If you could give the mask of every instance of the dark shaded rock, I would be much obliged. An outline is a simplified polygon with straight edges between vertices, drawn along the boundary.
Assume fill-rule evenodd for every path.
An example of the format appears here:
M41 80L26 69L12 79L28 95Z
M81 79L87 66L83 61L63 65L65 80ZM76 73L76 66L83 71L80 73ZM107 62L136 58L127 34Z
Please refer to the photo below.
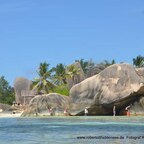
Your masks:
M131 113L131 114L136 115L144 115L144 96L142 97L139 98L139 99L134 102L130 109Z
M28 106L24 112L23 112L22 116L33 116L39 114L43 114L44 116L44 114L48 115L50 107L51 108L52 108L54 113L59 114L63 114L65 108L69 108L69 98L66 96L61 95L56 93L49 93L51 94L43 95L38 95L36 96L32 99L31 100Z
M77 115L83 115L84 113L84 108L88 106L89 115L112 115L112 109L114 105L116 106L116 110L117 114L123 113L126 106L130 104L134 104L134 102L138 100L144 93L144 80L137 73L137 72L134 67L128 64L116 64L108 67L96 75L86 79L80 83L73 86L70 91L70 95L71 103L70 107L71 109L70 113Z

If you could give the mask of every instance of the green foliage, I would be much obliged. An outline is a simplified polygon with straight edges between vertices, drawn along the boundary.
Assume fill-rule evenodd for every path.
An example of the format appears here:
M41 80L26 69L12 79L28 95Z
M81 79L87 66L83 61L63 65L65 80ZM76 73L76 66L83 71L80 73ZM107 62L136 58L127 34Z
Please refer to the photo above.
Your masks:
M133 58L133 65L135 65L137 67L144 67L144 57L140 55L135 58Z
M115 64L115 60L114 59L110 62L107 60L105 60L99 63L95 63L92 59L85 61L87 60L82 59L80 60L79 61L83 70L86 75L94 69L98 68L96 69L102 69L102 70L107 67L113 64Z
M70 79L71 79L72 85L74 85L76 80L76 76L79 76L80 74L80 69L75 66L76 65L71 65L66 67L65 65L61 64L61 63L56 65L56 66L49 70L49 63L48 65L45 61L44 63L40 63L39 69L38 72L37 71L39 77L34 79L33 83L32 84L32 89L36 89L37 91L37 93L45 93L54 92L59 93L65 95L69 95L68 85L67 80ZM87 61L86 61L83 59L79 60L79 61L84 72L86 74L95 68L96 66L102 68L100 69L104 69L107 65L108 66L112 64L115 63L114 59L111 63L107 61L106 60L98 65L91 60Z
M105 60L99 64L106 66L104 67L107 67L111 65L115 64L115 60L114 59L110 62L107 60Z
M116 63L114 59L113 59L111 63L111 64L115 64Z
M56 85L60 85L67 84L66 77L66 67L62 64L57 64L57 66L52 68L53 73L54 71L53 80Z
M38 73L39 77L40 78L35 78L31 85L32 89L36 89L37 91L37 93L46 93L46 94L50 92L55 86L52 82L52 75L51 77L52 70L48 70L49 64L48 65L45 61L44 63L40 63L39 69L37 73Z
M85 59L80 59L80 61L79 61L83 70L86 75L88 71L89 62L84 60Z
M84 69L86 75L87 74L88 74L90 70L94 68L96 64L91 58L90 60L83 62L85 63L85 67L86 71ZM82 67L83 69L83 66Z
M69 96L69 90L67 85L60 85L56 87L52 90L56 93L57 93L67 96Z
M1 76L0 79L0 103L10 104L10 106L15 99L14 93L14 89L10 86L9 87L9 83L5 80L4 76Z
M71 66L67 66L66 75L67 73L67 78L72 78L72 79L74 83L74 80L75 76L80 75L80 69L75 66L76 65L69 65Z
M107 67L113 64L115 64L115 60L113 60L110 62L107 60L105 60L99 63L96 63L91 59L87 61L84 61L83 59L79 61L82 61L80 63L83 65L85 65L82 63L86 63L84 64L86 65L81 67L83 68L84 67L85 71L85 75L86 77L90 77L97 74L103 70Z

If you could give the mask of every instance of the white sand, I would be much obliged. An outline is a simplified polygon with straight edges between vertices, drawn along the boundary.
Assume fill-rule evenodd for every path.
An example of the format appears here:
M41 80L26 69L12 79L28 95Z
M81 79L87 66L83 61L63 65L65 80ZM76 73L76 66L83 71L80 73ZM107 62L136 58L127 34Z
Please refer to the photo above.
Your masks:
M8 117L6 118L13 117L20 117L22 113L23 112L20 113L12 114L12 112L0 112L0 118L4 118Z

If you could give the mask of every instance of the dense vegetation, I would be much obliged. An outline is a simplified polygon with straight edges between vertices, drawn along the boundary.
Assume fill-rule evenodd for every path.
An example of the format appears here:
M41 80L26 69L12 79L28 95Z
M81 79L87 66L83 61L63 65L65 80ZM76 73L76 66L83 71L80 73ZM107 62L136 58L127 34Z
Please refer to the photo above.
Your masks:
M46 63L48 62L42 62L44 63L40 63L38 71L37 70L38 77L33 79L32 89L36 89L37 91L37 93L47 93L54 92L59 93L63 95L67 95L68 97L69 93L68 81L70 78L73 84L76 76L80 75L80 71L79 68L75 67L75 65L65 66L64 64L60 63L50 69L50 64ZM97 74L108 66L114 64L115 64L115 60L113 60L110 62L106 60L100 63L96 63L92 60L88 60L80 59L81 60L76 60L76 62L79 62L84 73L85 78L89 77L95 74ZM0 79L0 103L12 104L15 98L14 97L14 90L5 79L4 76L1 76ZM144 67L144 57L140 55L135 58L133 58L133 65L136 67Z
M10 85L9 87L9 83L5 80L4 76L1 76L0 79L0 103L10 104L10 106L15 99L14 94L14 90Z
M39 78L34 79L33 83L33 87L37 89L38 93L42 93L41 92L45 93L54 92L59 93L65 95L69 95L69 92L68 79L72 79L71 80L74 86L75 76L81 75L79 68L78 69L75 65L65 66L65 65L61 63L56 65L56 66L49 70L49 66L51 65L45 62L44 63L40 63L38 74ZM102 62L97 64L93 60L89 60L87 61L83 59L79 59L81 60L76 60L76 62L79 62L86 78L99 73L101 71L107 67L113 64L115 64L115 60L113 60L110 62L106 60ZM143 67L144 65L144 57L140 55L133 59L133 65L137 67Z
M133 58L133 65L134 65L139 68L140 67L144 67L144 57L140 55L135 58Z

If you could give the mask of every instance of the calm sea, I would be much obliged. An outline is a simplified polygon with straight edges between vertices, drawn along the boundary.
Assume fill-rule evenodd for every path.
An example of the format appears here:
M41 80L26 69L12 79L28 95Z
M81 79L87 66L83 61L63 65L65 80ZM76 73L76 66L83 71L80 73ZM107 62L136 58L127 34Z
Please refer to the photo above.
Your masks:
M34 118L0 118L0 144L126 144L144 144L144 117L124 117L126 116L120 117L95 117L83 116L81 117L56 117Z

